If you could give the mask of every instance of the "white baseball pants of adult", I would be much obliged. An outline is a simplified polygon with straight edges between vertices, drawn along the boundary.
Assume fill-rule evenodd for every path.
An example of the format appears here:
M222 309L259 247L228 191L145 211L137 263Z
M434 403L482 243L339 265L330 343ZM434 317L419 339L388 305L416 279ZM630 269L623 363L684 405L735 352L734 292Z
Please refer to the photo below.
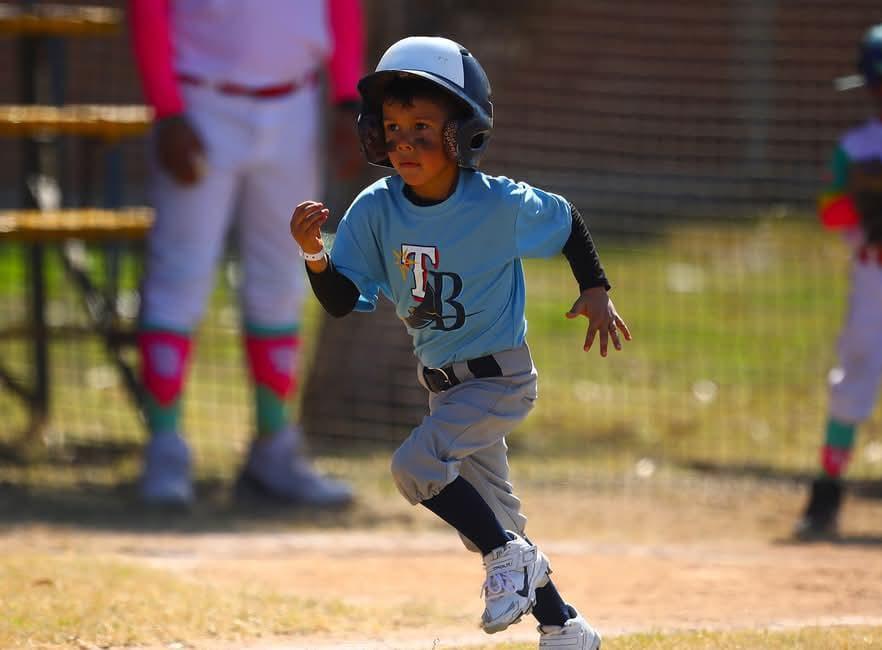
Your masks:
M300 320L304 290L303 265L289 231L289 219L294 207L303 200L320 197L320 90L312 83L286 96L268 99L224 94L210 88L185 84L182 88L188 117L206 146L206 165L201 181L189 187L178 184L157 164L155 142L151 142L152 178L151 194L157 217L148 240L146 275L143 286L142 323L182 331L192 331L198 324L215 281L217 265L223 253L226 235L231 227L236 228L242 266L240 297L245 322L264 327L289 327Z
M873 260L862 261L856 257L852 263L850 292L844 325L838 340L838 366L830 372L830 416L839 421L856 424L862 422L871 415L878 396L882 371L882 265Z

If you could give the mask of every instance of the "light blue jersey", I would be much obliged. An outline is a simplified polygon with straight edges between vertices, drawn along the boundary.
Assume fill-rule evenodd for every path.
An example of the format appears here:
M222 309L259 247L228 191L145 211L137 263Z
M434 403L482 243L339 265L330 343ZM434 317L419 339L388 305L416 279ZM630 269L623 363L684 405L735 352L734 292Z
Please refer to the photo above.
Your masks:
M356 284L361 294L356 310L373 310L380 293L391 299L413 340L415 354L426 367L441 367L522 345L526 334L524 274L520 258L559 255L571 232L571 208L564 198L503 177L492 177L476 171L460 169L457 188L444 202L430 206L416 206L403 195L404 183L398 176L383 178L365 189L353 202L340 224L331 253L334 267Z

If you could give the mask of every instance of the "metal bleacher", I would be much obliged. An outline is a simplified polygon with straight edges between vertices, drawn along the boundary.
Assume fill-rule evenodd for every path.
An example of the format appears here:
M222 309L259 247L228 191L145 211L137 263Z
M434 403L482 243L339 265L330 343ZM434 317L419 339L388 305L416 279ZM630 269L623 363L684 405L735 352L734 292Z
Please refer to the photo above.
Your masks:
M143 136L153 119L148 107L136 105L66 105L65 100L65 44L67 39L100 37L119 33L123 13L117 8L45 4L37 1L0 5L0 35L16 39L19 74L19 95L17 104L0 105L0 137L17 139L21 146L20 209L0 210L0 242L24 247L28 296L24 322L2 328L0 338L24 338L30 349L30 377L23 377L0 363L0 386L15 394L26 404L30 422L25 433L28 438L40 436L49 420L51 407L50 341L54 333L46 317L46 266L56 255L66 281L80 297L90 323L74 334L101 337L135 404L140 405L138 383L121 350L132 342L132 333L121 330L116 311L120 261L126 246L142 241L153 221L149 208L123 206L120 140ZM63 155L67 146L76 146L77 184L100 186L102 198L99 205L71 205L61 193L58 177ZM86 245L96 247L103 260L101 278L96 280L80 253ZM79 196L94 196L93 187L79 187Z

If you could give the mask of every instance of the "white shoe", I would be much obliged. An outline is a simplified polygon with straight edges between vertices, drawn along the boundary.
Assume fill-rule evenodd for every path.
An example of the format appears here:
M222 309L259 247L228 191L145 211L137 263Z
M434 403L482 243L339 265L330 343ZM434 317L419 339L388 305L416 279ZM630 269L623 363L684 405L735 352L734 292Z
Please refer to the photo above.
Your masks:
M570 617L562 626L548 626L538 625L540 636L539 649L594 650L599 650L601 646L601 635L589 625L586 621L575 609L568 605Z
M485 609L482 615L481 626L489 634L504 630L532 610L536 600L536 589L548 584L550 569L548 560L538 548L514 533L507 531L514 538L504 546L495 549L482 558L487 575L482 591L485 601Z
M149 505L178 507L189 506L193 500L193 491L190 475L191 458L188 446L182 437L176 433L161 433L152 435L144 451L144 465L139 487L140 496L143 502Z
M238 495L262 498L275 501L321 507L338 507L350 504L354 498L353 492L347 484L320 474L300 450L300 433L295 429L287 429L272 436L257 439L253 442L244 468L237 482L236 491Z

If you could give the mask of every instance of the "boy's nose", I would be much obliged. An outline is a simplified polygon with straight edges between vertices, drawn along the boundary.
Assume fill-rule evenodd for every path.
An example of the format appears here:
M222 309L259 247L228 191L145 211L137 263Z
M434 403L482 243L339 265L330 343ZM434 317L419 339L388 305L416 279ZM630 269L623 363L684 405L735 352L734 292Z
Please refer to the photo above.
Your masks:
M409 139L401 138L396 144L396 146L399 151L403 151L408 152L413 150L414 148Z

